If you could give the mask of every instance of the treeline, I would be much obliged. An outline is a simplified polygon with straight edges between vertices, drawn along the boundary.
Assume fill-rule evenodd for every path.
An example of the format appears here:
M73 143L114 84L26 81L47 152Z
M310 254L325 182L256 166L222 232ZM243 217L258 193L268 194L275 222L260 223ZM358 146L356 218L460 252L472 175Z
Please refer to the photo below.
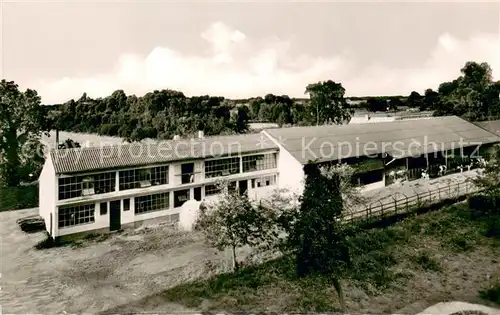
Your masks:
M183 93L177 91L165 90L151 92L141 97L133 95L126 95L124 91L119 90L104 98L92 99L85 94L78 100L71 100L61 105L47 106L50 127L68 131L94 133L105 135L122 137L130 141L137 141L147 138L171 138L175 135L186 135L202 129L208 134L221 134L248 131L248 111L246 107L234 107L221 97L204 96L187 98Z
M436 90L430 89L426 89L422 95L416 91L412 91L406 98L400 97L370 97L358 104L359 107L374 111L394 110L402 106L406 106L410 108L414 108L422 111L427 110L433 110L435 116L450 115L456 115L472 121L496 119L500 116L500 81L493 81L491 67L486 63L467 62L461 70L461 74L457 79L447 82L441 83Z
M311 125L320 122L332 122L341 123L351 115L355 109L363 109L374 112L393 111L409 108L422 111L431 110L437 115L458 115L470 120L484 120L500 117L500 82L493 82L491 67L486 63L467 62L461 70L462 75L450 82L443 82L434 90L429 88L421 94L415 90L407 96L344 97L345 91L341 84L330 81L314 83L305 88L310 98L295 99L285 95L269 95L248 99L230 100L222 97L206 96L186 97L182 92L170 90L152 91L141 97L126 94L121 89L104 98L92 99L85 94L78 100L71 100L61 105L46 106L50 127L68 131L96 133L103 135L123 137L129 141L137 141L147 138L169 139L175 135L190 136L200 129L207 135L242 133L249 131L249 122L266 122L275 123L280 126L293 125ZM333 108L343 108L348 115L341 114ZM312 102L312 92L316 94L316 101ZM320 88L315 90L312 86ZM340 120L334 117L339 116Z
M109 136L118 136L132 142L147 138L170 139L175 135L190 136L200 130L207 135L217 135L249 132L249 121L273 122L281 125L307 125L317 123L318 119L332 121L336 118L331 115L339 115L339 111L333 112L333 108L343 105L341 112L349 108L344 98L344 90L340 84L330 81L308 85L310 96L319 100L314 107L309 106L310 102L297 101L285 95L279 96L271 94L243 101L233 101L220 97L206 96L186 97L181 91L163 90L150 92L141 97L126 94L121 90L115 91L109 97L93 99L84 94L79 100L72 100L60 105L46 106L47 128L77 132L96 133Z

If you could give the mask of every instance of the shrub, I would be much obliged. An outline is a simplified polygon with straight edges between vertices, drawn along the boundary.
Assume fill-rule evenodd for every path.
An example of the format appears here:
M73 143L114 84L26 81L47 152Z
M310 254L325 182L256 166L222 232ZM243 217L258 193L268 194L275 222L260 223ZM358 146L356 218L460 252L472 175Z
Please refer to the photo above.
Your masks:
M500 196L495 195L491 195L481 194L482 195L477 195L469 197L469 207L470 211L474 218L478 218L486 216L495 216L500 214Z
M441 266L438 261L436 261L428 252L424 252L413 258L415 263L421 266L424 270L435 271L439 271L441 270Z
M456 251L463 252L467 251L473 248L474 242L474 240L471 240L471 235L461 234L457 234L450 238L447 243L452 249Z
M484 215L488 215L494 211L496 207L498 198L488 195L483 194L474 195L468 198L468 202L469 208L472 214L476 217L482 216Z
M488 226L486 231L485 236L488 237L500 238L500 217L495 217L488 221Z
M483 290L479 291L479 296L484 299L494 302L500 305L500 283L496 283L496 284L485 290Z
M5 211L14 210L37 207L39 203L38 194L38 184L34 185L13 187L4 187L0 188L0 211Z

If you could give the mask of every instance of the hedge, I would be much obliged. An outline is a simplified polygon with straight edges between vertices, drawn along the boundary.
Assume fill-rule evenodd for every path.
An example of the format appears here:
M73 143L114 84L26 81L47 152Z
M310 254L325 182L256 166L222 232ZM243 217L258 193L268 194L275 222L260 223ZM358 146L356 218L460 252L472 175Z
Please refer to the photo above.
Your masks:
M14 187L10 187L0 188L0 211L5 211L22 209L29 208L38 207L39 201L39 197L38 184L34 184L34 185Z

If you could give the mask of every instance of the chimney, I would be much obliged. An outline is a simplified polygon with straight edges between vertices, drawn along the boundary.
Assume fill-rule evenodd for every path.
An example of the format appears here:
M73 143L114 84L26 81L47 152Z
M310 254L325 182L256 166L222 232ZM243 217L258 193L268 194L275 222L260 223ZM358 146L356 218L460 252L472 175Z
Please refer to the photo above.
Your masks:
M199 132L198 130L198 137L199 139L203 139L204 137L204 132L200 130Z
M173 140L180 140L180 136L178 135L174 135Z

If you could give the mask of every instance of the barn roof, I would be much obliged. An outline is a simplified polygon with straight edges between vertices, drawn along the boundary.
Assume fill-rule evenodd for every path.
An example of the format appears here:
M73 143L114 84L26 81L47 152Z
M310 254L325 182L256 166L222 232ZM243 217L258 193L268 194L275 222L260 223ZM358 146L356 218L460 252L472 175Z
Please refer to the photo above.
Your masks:
M306 164L313 161L320 162L333 161L341 159L386 153L395 158L420 155L426 152L431 153L444 150L481 144L494 143L500 141L498 136L456 116L448 116L444 117L438 117L366 124L356 124L285 128L277 129L266 129L267 133L274 138L302 164Z
M500 120L494 120L492 121L488 121L474 122L474 124L490 132L500 136Z
M278 150L278 146L269 141L264 141L264 134L241 134L243 135L224 136L190 140L169 140L150 143L137 143L117 145L107 145L99 147L92 147L57 150L53 149L50 153L55 169L56 174L65 174L87 172L108 169L113 169L158 164L176 161L224 156L236 156L240 154L259 152L272 149Z

